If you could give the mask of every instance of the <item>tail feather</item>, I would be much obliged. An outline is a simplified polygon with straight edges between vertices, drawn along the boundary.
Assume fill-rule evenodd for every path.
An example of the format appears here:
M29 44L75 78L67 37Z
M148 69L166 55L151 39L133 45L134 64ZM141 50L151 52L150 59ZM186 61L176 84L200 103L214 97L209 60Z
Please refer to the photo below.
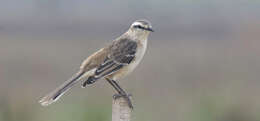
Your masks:
M73 86L81 79L82 75L84 75L85 72L83 71L79 71L81 72L76 73L73 77L65 82L60 86L50 93L48 94L39 101L39 103L43 106L47 106L52 103L58 100L59 98L60 97Z

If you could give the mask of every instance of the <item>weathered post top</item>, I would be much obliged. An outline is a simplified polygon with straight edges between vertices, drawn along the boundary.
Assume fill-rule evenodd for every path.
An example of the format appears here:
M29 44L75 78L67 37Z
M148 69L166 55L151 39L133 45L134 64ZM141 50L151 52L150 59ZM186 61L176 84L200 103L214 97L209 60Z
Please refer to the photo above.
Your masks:
M132 110L129 106L127 101L124 97L120 97L116 99L113 99L112 110L112 121L130 121L131 112Z

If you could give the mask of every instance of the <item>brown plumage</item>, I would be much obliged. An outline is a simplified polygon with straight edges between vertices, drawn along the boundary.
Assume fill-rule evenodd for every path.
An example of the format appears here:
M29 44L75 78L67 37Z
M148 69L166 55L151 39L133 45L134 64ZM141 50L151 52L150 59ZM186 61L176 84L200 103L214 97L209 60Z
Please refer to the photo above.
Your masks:
M137 21L133 23L128 31L121 36L115 40L109 45L101 49L90 56L85 60L83 62L80 67L79 72L77 73L70 79L53 91L41 99L40 102L44 107L54 102L63 94L70 89L73 85L82 80L84 81L81 87L85 87L87 84L91 84L98 80L102 78L106 78L108 80L113 80L113 83L116 83L115 80L118 80L124 77L133 71L134 68L138 65L142 58L145 52L146 48L148 35L152 31L150 23L144 20L140 20L142 21ZM121 88L121 93L125 92Z

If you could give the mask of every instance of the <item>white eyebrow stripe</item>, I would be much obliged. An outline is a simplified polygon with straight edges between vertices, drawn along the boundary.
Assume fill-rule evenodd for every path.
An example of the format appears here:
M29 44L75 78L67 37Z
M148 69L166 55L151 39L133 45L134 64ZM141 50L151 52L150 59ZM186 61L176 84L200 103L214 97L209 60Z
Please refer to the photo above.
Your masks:
M143 24L139 22L135 22L131 25L134 26L139 25L143 25Z

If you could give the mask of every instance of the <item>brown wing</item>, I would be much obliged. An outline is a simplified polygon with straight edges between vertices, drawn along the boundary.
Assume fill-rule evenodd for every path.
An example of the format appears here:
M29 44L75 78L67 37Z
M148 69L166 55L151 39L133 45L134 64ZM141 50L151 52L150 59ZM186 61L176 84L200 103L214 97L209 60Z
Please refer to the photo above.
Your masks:
M119 39L121 40L114 41L114 43L110 46L108 55L106 57L102 63L98 66L95 72L95 75L90 77L87 81L83 83L83 87L84 86L87 84L91 84L95 82L97 80L108 75L112 74L120 69L124 66L130 64L135 57L135 55L137 47L137 43L131 40L127 39Z
M137 47L137 43L131 40L127 39L121 39L119 40L114 42L111 47L108 55L102 64L100 64L98 68L97 68L95 72L95 76L96 78L100 78L111 74L117 71L124 66L130 64L135 57L135 55Z
M97 67L104 62L104 61L108 54L108 48L103 48L101 49L90 56L82 63L80 69L86 72Z
M136 51L137 51L137 43L134 41L127 39L122 39L118 41L115 41L113 45L110 49L110 54L109 52L108 57L115 61L116 62L120 64L126 65L130 63L134 59Z

